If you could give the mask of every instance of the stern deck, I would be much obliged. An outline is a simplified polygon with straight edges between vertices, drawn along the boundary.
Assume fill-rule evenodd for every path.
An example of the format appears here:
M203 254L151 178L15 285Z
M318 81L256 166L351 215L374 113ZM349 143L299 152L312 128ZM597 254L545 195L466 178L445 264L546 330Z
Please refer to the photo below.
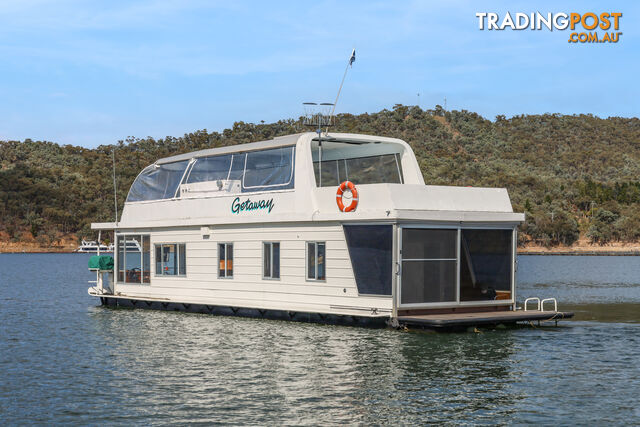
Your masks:
M414 327L432 329L442 329L505 324L515 324L521 322L541 322L556 321L572 318L575 314L572 312L550 311L504 311L482 312L458 313L416 315L399 316L397 321L401 324L410 328Z

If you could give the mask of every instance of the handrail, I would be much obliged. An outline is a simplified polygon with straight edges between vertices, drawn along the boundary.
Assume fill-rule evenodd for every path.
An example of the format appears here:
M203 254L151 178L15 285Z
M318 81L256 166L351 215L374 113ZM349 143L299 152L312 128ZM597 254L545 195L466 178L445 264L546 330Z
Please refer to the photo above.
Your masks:
M545 298L547 299L543 299L540 303L540 310L543 311L544 311L544 303L547 302L551 302L551 300L554 304L554 311L557 312L557 302L556 298Z
M524 306L524 311L527 311L527 303L530 301L537 301L537 310L540 311L541 309L541 302L540 298L536 297L533 297L525 299Z

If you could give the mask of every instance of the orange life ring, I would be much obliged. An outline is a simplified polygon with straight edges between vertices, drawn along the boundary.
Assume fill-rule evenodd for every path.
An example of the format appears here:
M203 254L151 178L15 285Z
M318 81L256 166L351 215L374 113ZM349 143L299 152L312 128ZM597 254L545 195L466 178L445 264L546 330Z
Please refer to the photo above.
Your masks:
M358 202L358 194L354 184L349 181L342 182L337 191L336 199L338 207L342 212L350 212L356 209ZM345 207L342 200L343 194L347 188L350 190L353 196L351 204L349 206Z

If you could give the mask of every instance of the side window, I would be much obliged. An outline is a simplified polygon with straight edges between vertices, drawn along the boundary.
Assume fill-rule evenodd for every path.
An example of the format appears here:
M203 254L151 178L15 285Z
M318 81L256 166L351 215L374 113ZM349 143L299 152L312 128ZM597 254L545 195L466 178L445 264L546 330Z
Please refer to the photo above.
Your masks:
M232 164L233 154L226 155L198 158L189 172L186 181L188 183L194 183L229 179L230 171Z
M391 225L350 225L344 224L343 228L359 294L392 295L393 259L392 253L393 243L393 230Z
M129 284L146 284L150 283L150 239L149 235L117 235L117 252L116 256L117 262L117 282Z
M280 279L280 242L263 242L263 278L268 279Z
M219 278L233 278L233 243L219 243L218 246L219 273Z
M326 242L307 242L307 280L325 280L326 278L325 274L326 268L325 262L326 254Z
M156 244L155 249L156 275L169 276L186 276L186 244Z
M262 191L294 188L294 161L295 147L290 146L272 149L250 152L246 154L244 169L244 175L242 185L242 192Z

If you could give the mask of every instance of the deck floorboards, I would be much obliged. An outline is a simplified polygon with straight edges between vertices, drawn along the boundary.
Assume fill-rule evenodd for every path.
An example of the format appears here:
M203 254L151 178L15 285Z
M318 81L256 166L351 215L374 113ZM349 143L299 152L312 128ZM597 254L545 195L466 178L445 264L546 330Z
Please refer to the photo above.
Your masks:
M402 324L409 326L417 326L437 328L456 327L498 324L511 324L520 322L539 321L556 321L573 317L574 313L570 312L543 311L499 311L493 312L457 313L421 315L398 316L398 321Z

